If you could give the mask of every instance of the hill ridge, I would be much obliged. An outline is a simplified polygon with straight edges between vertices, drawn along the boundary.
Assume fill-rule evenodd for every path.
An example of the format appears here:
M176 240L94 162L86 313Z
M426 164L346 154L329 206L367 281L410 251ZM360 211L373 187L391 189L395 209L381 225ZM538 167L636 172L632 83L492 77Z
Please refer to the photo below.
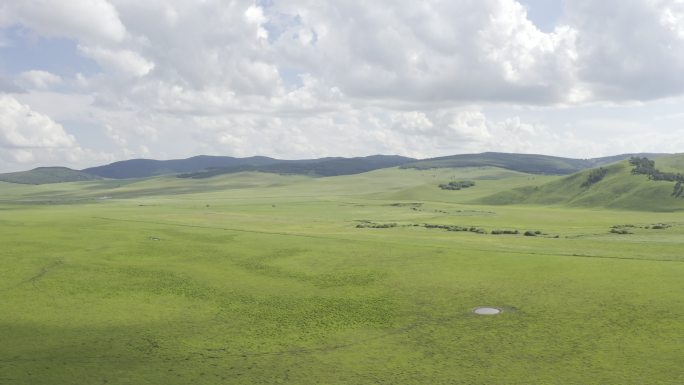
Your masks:
M177 175L181 177L198 179L244 171L255 171L286 174L299 174L319 177L356 174L383 168L394 167L421 169L475 167L494 167L531 174L568 175L581 170L608 164L635 156L661 157L666 154L623 154L599 158L579 159L547 155L492 152L485 152L474 154L463 154L423 159L418 159L395 155L376 155L353 157L328 157L313 159L303 159L285 160L262 156L254 156L239 158L230 156L200 155L182 159L161 160L142 158L125 160L79 170L74 170L64 167L40 167L21 173L0 174L0 181L15 183L36 184L86 180L97 178L120 179L146 178L164 175Z
M601 207L645 211L675 211L684 210L684 199L677 189L681 189L681 181L679 185L674 181L652 179L652 176L634 171L635 164L627 160L621 162L586 170L540 185L532 185L501 192L476 200L476 203L495 205L520 204L547 205L562 205L582 207ZM655 162L657 167L663 166L669 169L677 167L684 162L684 154L659 157Z

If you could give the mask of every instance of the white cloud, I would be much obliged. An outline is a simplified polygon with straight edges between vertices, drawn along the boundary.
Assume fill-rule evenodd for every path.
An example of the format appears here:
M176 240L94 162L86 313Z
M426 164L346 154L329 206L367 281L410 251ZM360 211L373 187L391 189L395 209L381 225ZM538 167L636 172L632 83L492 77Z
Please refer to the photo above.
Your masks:
M256 34L257 38L262 39L268 39L268 31L262 26L267 22L267 18L264 15L262 7L254 6L248 7L244 14L246 19L248 23L253 24L257 29Z
M20 103L13 97L6 95L0 95L0 146L8 149L23 148L48 148L71 147L75 146L76 142L74 137L66 133L61 125L57 124L47 116L34 111L28 106Z
M482 142L488 140L491 136L491 135L487 126L487 120L484 114L479 111L465 111L452 116L448 125L450 130L449 134L454 134L457 139L468 142Z
M573 63L575 59L575 30L569 26L560 27L551 33L540 32L527 18L525 9L514 0L499 0L444 2L353 1L321 5L318 1L278 1L269 12L289 14L294 21L277 39L275 47L295 65L338 86L348 95L365 98L384 98L416 101L455 100L521 101L536 103L547 103L565 100L567 91L574 80ZM315 44L302 44L302 31L310 31L316 37Z
M62 82L62 78L59 76L52 73L46 71L36 70L32 70L28 71L25 71L20 74L20 77L22 84L29 88L40 89L45 89Z
M21 103L11 96L7 95L0 95L0 159L4 163L3 168L7 170L52 162L60 164L77 164L90 160L103 160L108 158L106 154L98 153L81 148L74 137L66 132L62 126L54 121L48 116L32 110L29 106Z
M69 37L87 40L119 42L125 38L126 30L119 18L116 10L107 0L28 0L24 1L4 0L0 5L0 14L4 14L5 25L19 23L26 25L35 31L46 36Z
M155 64L147 60L134 51L126 50L115 50L99 47L79 46L79 50L87 56L95 60L106 69L126 75L137 77L142 77L146 75L155 68Z
M579 130L565 124L568 110L584 106L641 102L684 94L684 4L677 0L574 0L567 3L567 13L550 33L541 31L530 21L523 6L515 0L399 1L347 1L281 0L256 3L252 0L126 0L18 1L0 0L0 26L21 25L39 35L77 39L80 54L101 66L97 74L61 73L61 81L27 67L18 83L31 91L14 97L60 122L78 121L100 128L103 142L119 147L118 157L148 154L154 157L179 157L202 153L296 157L390 153L425 156L492 150L557 153L571 155L619 151L629 146L608 139L605 129ZM17 93L16 85L0 81L0 89ZM623 121L627 137L641 131ZM580 113L597 113L579 108Z
M612 101L633 100L642 101L684 94L684 79L681 75L684 71L684 28L679 21L684 20L684 4L678 0L606 0L602 1L582 0L568 2L569 19L577 31L578 63L579 78L592 89L596 99Z

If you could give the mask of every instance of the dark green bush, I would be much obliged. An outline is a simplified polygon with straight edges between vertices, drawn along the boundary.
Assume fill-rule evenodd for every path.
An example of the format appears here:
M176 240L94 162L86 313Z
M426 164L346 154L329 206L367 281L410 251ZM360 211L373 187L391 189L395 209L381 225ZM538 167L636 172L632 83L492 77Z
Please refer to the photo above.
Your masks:
M588 176L586 182L582 183L581 187L590 187L590 186L599 182L605 177L608 171L608 170L601 167L601 168L591 170Z
M475 186L475 182L471 181L452 181L454 182L450 182L447 184L440 184L439 187L444 190L459 190L472 187Z

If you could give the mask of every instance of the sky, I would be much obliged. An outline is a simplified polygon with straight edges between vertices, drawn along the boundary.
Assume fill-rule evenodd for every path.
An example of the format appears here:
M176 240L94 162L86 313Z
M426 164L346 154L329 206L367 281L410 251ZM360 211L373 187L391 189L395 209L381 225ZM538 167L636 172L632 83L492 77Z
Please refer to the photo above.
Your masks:
M684 0L375 0L254 0L0 0L0 173L54 165L82 168L133 158L174 159L202 154L238 156L263 155L286 159L393 154L422 158L489 151L532 153L584 158L636 152L684 152Z

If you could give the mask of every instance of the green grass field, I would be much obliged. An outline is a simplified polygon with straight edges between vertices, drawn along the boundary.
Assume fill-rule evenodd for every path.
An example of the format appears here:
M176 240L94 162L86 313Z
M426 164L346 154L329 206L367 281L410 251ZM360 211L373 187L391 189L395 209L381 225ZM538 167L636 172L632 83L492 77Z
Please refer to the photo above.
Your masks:
M556 184L568 183L563 177L531 175L494 168L435 169L384 169L363 174L328 178L242 173L201 180L168 177L119 181L106 180L33 186L0 183L0 294L0 384L483 384L636 384L684 384L684 201L667 201L667 210L645 211L630 191L630 206L578 204L576 200L555 199L550 206L521 201L514 205L482 204L515 188L533 185L557 194ZM436 186L454 180L475 180L476 186L460 191L443 191ZM499 316L477 316L472 308L487 305L504 309ZM431 228L425 224L481 228L486 234ZM519 235L491 235L494 230L519 230ZM388 228L357 228L362 224L393 224ZM631 234L610 233L615 225ZM539 231L538 236L523 236L524 231Z

